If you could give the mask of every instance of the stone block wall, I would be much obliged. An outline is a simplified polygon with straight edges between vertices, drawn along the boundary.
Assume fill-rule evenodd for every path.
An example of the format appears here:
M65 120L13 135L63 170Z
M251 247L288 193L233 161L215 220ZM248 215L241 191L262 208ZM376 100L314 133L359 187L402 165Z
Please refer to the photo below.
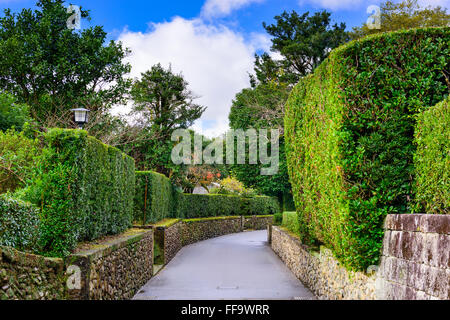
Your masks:
M118 300L131 299L141 287L147 283L152 276L153 264L153 229L149 230L130 230L122 237L109 242L94 246L87 250L78 253L71 256L70 261L70 265L79 267L81 271L81 287L78 289L69 290L70 299L93 300Z
M386 218L385 225L386 230L384 239L382 256L379 273L379 299L400 300L430 299L437 300L450 300L450 215L403 214L403 215L390 215Z
M170 262L182 247L181 235L181 231L180 229L182 224L182 220L177 220L172 224L163 226L159 226L155 227L155 242L157 242L163 252L163 263L164 265Z
M243 226L241 227L245 230L247 229L258 230L265 230L269 224L273 222L273 215L266 215L262 216L254 215L252 216L243 216L242 218L242 222Z
M181 227L181 242L183 246L187 245L212 238L234 233L242 232L242 220L240 216L235 217L218 217L214 218L192 219L183 220Z
M0 300L46 300L65 299L67 295L65 283L67 278L65 274L64 262L62 259L48 258L21 252L11 248L4 247L0 247Z
M301 243L298 237L284 228L276 226L271 226L271 246L274 251L301 282L306 286L320 299L345 300L372 300L376 299L375 290L376 275L369 276L361 272L355 272L349 271L341 265L334 257L331 251L322 246L319 252L312 251Z

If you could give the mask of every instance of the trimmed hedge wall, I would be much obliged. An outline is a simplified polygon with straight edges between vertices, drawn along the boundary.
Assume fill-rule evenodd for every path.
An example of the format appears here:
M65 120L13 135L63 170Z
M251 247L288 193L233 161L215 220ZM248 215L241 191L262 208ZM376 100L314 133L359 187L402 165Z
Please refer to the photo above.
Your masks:
M0 195L0 246L6 246L15 248L19 250L26 251L33 250L33 249L38 237L39 225L39 210L30 204L20 201L12 199L4 195Z
M414 162L416 169L416 201L418 205L416 211L421 212L443 214L450 214L450 110L449 106L450 98L431 108L419 115L415 133L416 137L417 151L415 155Z
M383 222L386 214L411 212L414 198L413 186L414 168L413 164L415 115L442 100L448 95L449 89L444 70L448 70L450 59L450 27L421 29L379 34L349 43L331 52L328 58L310 75L302 79L292 92L286 106L285 124L286 148L289 171L296 207L299 213L299 226L303 242L320 242L332 249L337 258L351 269L363 269L378 263L383 236Z
M137 223L147 224L156 222L172 216L174 198L173 193L175 192L169 179L163 175L155 172L146 171L148 172L136 172L136 189L134 201L134 221Z
M276 198L264 196L258 196L250 198L245 198L233 195L224 195L210 194L206 195L200 194L186 194L178 193L176 196L176 204L174 216L178 218L196 218L211 217L228 216L251 215L269 215L280 211L278 200Z
M117 234L124 231L132 225L133 209L133 201L135 190L135 167L134 160L117 149L106 145L94 138L87 135L87 131L77 130L51 129L45 136L46 147L43 152L43 158L37 172L33 185L28 192L28 196L41 208L41 217L39 247L42 254L49 256L63 257L69 254L80 241L93 240L106 235Z

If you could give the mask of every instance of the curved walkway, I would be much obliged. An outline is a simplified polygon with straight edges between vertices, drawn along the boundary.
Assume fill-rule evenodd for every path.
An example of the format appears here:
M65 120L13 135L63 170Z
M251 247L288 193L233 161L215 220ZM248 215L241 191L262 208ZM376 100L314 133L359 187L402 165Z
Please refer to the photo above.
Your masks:
M267 231L257 231L228 235L201 242L184 247L169 264L148 282L133 299L142 300L211 300L232 299L236 300L257 299L267 300L272 299L314 299L314 295L307 289L300 282L275 254L267 243Z

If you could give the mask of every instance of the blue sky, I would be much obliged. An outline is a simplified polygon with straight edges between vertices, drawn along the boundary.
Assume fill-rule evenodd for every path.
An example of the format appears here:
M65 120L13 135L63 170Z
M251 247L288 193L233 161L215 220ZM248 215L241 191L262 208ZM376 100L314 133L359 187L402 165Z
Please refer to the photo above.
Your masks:
M366 10L369 5L379 5L380 1L376 0L174 0L170 1L142 0L121 1L117 0L74 0L66 4L75 4L91 11L92 22L82 21L82 28L92 25L102 25L111 40L118 40L131 49L133 53L127 60L132 66L130 77L136 78L158 61L168 68L170 64L175 72L182 72L190 84L191 89L200 97L197 102L208 107L202 118L195 124L194 128L209 136L217 136L228 129L228 115L234 95L244 88L249 86L248 73L252 71L254 53L270 50L270 39L261 25L263 21L271 24L274 16L286 11L295 10L300 13L308 11L313 12L325 9L331 12L333 22L345 22L349 30L355 26L359 26L369 18ZM14 11L34 7L35 0L0 0L0 9L10 8ZM424 4L439 5L449 7L450 0L420 0ZM131 106L117 106L113 112L126 113Z

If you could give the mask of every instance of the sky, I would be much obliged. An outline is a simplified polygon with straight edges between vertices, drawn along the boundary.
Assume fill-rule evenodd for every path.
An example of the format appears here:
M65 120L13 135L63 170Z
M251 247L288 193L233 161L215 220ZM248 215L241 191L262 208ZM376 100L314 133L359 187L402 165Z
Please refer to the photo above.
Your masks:
M344 22L349 30L366 22L369 16L367 9L369 5L379 5L381 1L375 0L173 0L169 1L153 0L131 0L127 1L109 0L73 0L65 4L74 4L91 11L91 21L82 21L80 27L84 28L95 25L101 25L108 34L108 40L120 41L133 52L126 60L132 65L130 77L137 78L154 64L160 63L165 67L171 66L174 72L181 73L189 83L189 87L198 98L195 102L208 108L193 127L196 131L210 137L218 136L228 130L228 116L234 96L249 85L249 73L253 72L254 53L270 52L270 38L262 26L262 22L273 23L275 16L281 14L284 10L311 13L325 9L332 13L331 17L334 24ZM36 0L0 0L1 16L4 8L10 8L14 13L24 8L33 8ZM422 5L439 5L445 8L450 8L450 0L420 0ZM114 113L126 114L130 110L130 105L114 107ZM271 54L276 57L276 53Z

